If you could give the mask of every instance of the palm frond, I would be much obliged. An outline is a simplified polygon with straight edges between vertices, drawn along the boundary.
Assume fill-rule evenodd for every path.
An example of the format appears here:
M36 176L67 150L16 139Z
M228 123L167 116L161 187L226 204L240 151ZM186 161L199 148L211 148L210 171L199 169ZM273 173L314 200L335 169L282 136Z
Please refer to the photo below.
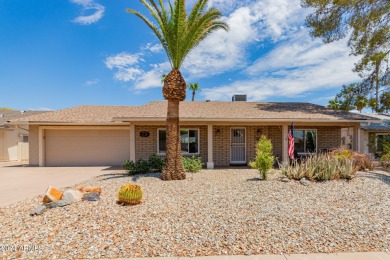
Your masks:
M223 16L217 9L211 8L206 11L208 0L198 0L195 4L188 17L185 6L185 0L175 0L173 4L168 0L169 8L165 8L164 0L158 0L158 4L153 0L139 0L149 10L150 14L156 21L158 26L153 23L143 15L135 10L129 9L127 11L136 15L144 21L149 26L160 41L170 61L172 68L179 69L191 50L197 46L201 41L214 31L220 29L229 30L228 25L219 19Z

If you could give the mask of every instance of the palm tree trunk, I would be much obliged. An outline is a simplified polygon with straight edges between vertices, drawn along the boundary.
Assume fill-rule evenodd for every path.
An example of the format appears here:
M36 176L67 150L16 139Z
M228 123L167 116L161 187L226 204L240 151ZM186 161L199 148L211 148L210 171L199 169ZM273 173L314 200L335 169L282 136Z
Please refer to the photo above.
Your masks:
M185 173L183 165L181 159L181 148L180 135L179 112L179 105L180 101L171 99L168 102L168 108L166 126L166 161L165 166L162 172L162 180L181 180L186 178Z
M179 122L179 107L180 101L184 100L186 95L186 83L179 70L173 69L166 77L164 81L163 94L164 98L168 100L167 118L166 125L166 160L165 165L162 171L162 180L182 180L186 177L183 165L181 159L180 125Z
M193 91L192 94L192 101L196 100L195 99L195 91Z

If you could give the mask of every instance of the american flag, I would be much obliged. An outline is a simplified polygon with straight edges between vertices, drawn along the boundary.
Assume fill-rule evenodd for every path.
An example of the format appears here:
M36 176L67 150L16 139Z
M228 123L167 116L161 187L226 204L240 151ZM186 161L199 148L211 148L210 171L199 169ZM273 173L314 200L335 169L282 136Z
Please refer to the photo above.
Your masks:
M290 158L293 159L294 159L294 123L292 122L288 135L288 153Z

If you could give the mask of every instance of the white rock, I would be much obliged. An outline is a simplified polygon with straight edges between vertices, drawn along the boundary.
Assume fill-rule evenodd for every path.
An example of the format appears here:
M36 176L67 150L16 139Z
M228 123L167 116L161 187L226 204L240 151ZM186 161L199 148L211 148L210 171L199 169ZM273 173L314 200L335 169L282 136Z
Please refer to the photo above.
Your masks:
M63 193L62 200L64 200L68 201L72 203L74 202L78 202L82 200L84 194L81 192L77 190L68 190Z

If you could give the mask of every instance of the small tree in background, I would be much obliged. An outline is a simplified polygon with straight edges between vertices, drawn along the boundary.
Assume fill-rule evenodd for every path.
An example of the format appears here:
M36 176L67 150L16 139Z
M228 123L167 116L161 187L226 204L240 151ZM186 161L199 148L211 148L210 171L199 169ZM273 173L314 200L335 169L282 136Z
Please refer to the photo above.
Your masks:
M273 147L271 141L268 139L263 135L262 135L258 142L256 146L256 154L255 161L251 161L249 165L253 168L258 170L263 180L266 180L268 171L272 168L275 160L275 158L273 155Z
M201 90L198 83L190 83L187 88L192 91L192 101L196 100L195 99L195 96L196 92L202 91Z

